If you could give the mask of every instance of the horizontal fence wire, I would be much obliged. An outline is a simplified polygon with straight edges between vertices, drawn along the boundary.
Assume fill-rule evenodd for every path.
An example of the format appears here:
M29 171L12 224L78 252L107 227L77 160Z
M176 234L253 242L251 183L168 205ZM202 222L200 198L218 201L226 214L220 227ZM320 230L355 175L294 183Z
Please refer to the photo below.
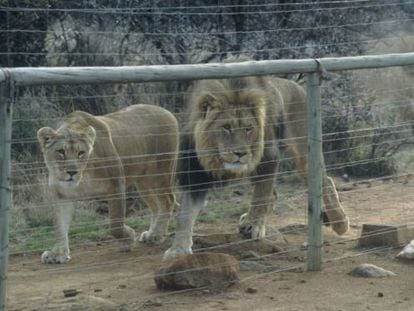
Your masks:
M323 77L321 87L324 157L327 174L334 178L339 197L350 221L350 232L342 236L335 235L331 227L339 222L323 220L324 227L323 264L329 270L347 269L351 263L377 258L392 258L405 243L357 248L365 224L414 228L414 215L412 211L414 164L413 152L414 108L411 66L397 68L330 72L329 66L337 67L333 56L396 53L407 56L414 36L405 30L412 25L413 19L408 10L403 14L394 12L404 6L409 7L414 1L387 1L350 0L342 1L275 3L266 2L231 4L225 1L209 5L177 5L173 2L132 7L85 7L75 1L65 1L65 7L0 6L0 13L9 23L0 29L0 37L9 42L32 36L40 41L69 35L71 30L58 30L51 25L64 25L69 16L80 24L74 30L78 38L140 40L146 42L160 40L182 43L185 37L204 42L194 50L184 44L178 49L167 48L161 42L157 50L132 48L126 52L121 49L103 48L97 50L79 49L19 49L16 44L0 51L1 65L18 63L20 67L29 67L28 58L39 57L39 65L49 67L54 57L61 57L62 65L76 66L190 64L192 55L205 48L209 56L207 62L218 63L229 54L247 54L255 59L307 59L313 62L311 71L318 69ZM158 216L171 219L166 241L158 245L148 245L138 241L140 234L149 228L152 218L145 200L168 194L170 189L160 186L142 190L137 187L128 187L125 192L106 193L102 195L80 195L75 199L58 199L49 192L49 171L43 159L36 133L43 126L56 127L65 115L74 110L86 110L95 115L102 115L136 103L149 103L159 105L171 111L182 125L189 118L185 107L193 93L191 86L194 81L134 83L123 85L113 82L100 86L54 84L51 78L47 85L21 86L16 93L13 125L11 178L13 198L11 211L9 280L11 287L8 304L16 308L41 301L43 306L52 305L66 287L80 288L85 294L110 299L117 305L127 304L133 309L151 308L151 302L162 308L177 307L177 296L181 297L183 310L190 308L185 299L197 293L209 292L209 287L164 292L155 290L154 271L161 265L163 254L171 245L174 234L179 234L174 218L180 207L171 212L162 210ZM193 251L229 253L236 257L241 267L239 286L254 287L260 280L271 280L278 294L276 277L293 279L293 272L304 272L307 248L307 187L295 163L296 158L287 149L280 153L278 174L264 174L263 179L275 182L265 240L258 242L238 234L239 217L251 207L261 207L250 202L256 181L248 175L232 179L224 188L216 181L201 182L197 185L211 187L195 226ZM53 209L60 204L74 203L75 209L69 235L72 260L68 264L43 266L37 264L43 251L52 249L55 242ZM111 236L108 208L111 202L126 199L126 217L111 219L114 223L122 221L135 230L137 240L130 254L119 252L120 242ZM96 168L111 170L117 166L110 162L118 159L133 165L141 164L149 166L168 160L151 158L154 154L135 154L116 157L96 157L88 161ZM166 22L158 28L95 27L94 18L103 19L123 19L132 26L134 18L160 19ZM48 22L37 28L27 24L17 27L12 23L17 14L26 17L48 15ZM306 123L306 114L292 112L285 115L285 120L271 126L294 127ZM216 20L218 27L183 29L180 21L205 20ZM278 139L280 145L293 145L306 150L306 136ZM145 134L135 133L118 135L114 131L113 139L161 138L163 134ZM238 29L223 26L227 20L243 17L251 22ZM129 174L129 178L160 178L171 175L167 172ZM185 149L178 154L178 162L196 158L197 149ZM356 16L362 12L383 12L370 19L342 19L347 14ZM300 68L282 73L305 86ZM381 240L384 235L383 228L364 233L365 238ZM252 242L279 246L280 250L268 252L253 246ZM40 288L22 289L17 285L35 279ZM241 38L257 38L260 44L232 44ZM247 129L251 120L245 117L242 124L231 128L235 131ZM273 24L258 24L254 22L258 15L260 19L275 17ZM107 182L124 177L91 177L91 181ZM197 155L211 156L217 153L215 149L205 149ZM303 17L319 15L320 19L311 25ZM180 128L180 135L192 135L191 126ZM25 68L19 68L15 77L25 79ZM179 203L183 193L176 183L175 194ZM135 291L133 295L116 297L119 291ZM204 134L218 135L223 131L219 127ZM180 165L174 173L185 174L189 171ZM405 50L393 50L403 41L407 44ZM303 19L302 24L288 20L287 16ZM163 124L153 124L147 130L161 129ZM108 287L118 287L116 293L108 294ZM66 285L56 285L52 279L63 280ZM172 152L158 152L157 156L169 156ZM210 264L208 268L220 268L221 264ZM45 291L39 291L44 284L51 284ZM89 20L91 27L85 27L84 19ZM322 22L329 15L337 18ZM23 293L17 302L15 293ZM195 272L196 267L182 272ZM304 40L319 36L320 40ZM235 112L223 109L222 114ZM32 75L37 68L29 68ZM282 235L286 243L279 242Z

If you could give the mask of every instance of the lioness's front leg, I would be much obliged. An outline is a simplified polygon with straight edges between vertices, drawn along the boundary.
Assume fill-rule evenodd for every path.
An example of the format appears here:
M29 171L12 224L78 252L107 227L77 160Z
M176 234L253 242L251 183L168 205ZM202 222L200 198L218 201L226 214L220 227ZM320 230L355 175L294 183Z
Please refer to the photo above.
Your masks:
M62 202L64 201L58 203L54 210L55 214L54 225L55 235L56 241L54 246L51 251L44 251L41 257L41 263L56 264L67 263L71 259L70 255L68 234L74 208L74 202Z
M196 191L183 191L182 196L181 204L176 217L176 227L174 240L172 246L164 253L163 260L169 259L181 255L192 253L192 247L193 243L192 238L194 223L201 209L204 205L207 192L206 190Z
M121 192L116 194L117 198L110 198L108 202L108 211L110 219L110 226L111 234L121 243L120 250L123 251L130 251L135 244L136 236L135 231L124 223L126 207L125 206L125 192Z
M273 201L273 191L277 166L276 162L269 162L264 165L260 165L257 170L260 175L252 177L252 182L254 185L253 195L249 211L240 217L239 228L239 232L247 238L256 239L261 239L265 237L266 233L266 216L272 211Z

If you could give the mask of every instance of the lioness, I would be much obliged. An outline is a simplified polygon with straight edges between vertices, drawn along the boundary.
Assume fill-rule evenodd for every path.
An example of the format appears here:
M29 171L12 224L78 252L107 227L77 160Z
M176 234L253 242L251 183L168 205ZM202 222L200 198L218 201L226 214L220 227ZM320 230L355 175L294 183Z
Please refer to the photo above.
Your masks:
M129 250L135 242L136 236L133 229L124 224L125 206L125 190L128 185L134 184L152 213L150 228L141 234L140 241L152 243L162 239L166 234L169 221L175 203L174 184L178 150L178 125L174 116L163 108L150 105L134 105L116 112L96 117L86 112L76 111L65 117L58 125L56 130L46 126L38 130L37 135L49 174L48 180L51 193L59 199L56 209L55 229L56 243L51 251L45 251L40 258L43 263L67 263L70 259L68 233L75 200L99 198L108 201L111 234L120 241L122 250Z
M234 179L249 178L254 187L253 196L249 211L240 217L239 230L246 237L257 239L265 237L265 228L266 216L272 209L274 184L280 149L287 147L293 154L299 171L306 180L307 164L307 130L306 119L307 115L306 96L304 89L293 81L269 77L248 77L216 80L204 80L196 82L189 100L189 116L181 140L179 168L179 182L183 190L181 207L177 216L176 234L172 246L164 255L164 259L192 252L192 235L194 223L200 209L204 205L207 192L212 186L224 184ZM348 231L349 222L341 205L332 179L324 171L323 177L325 212L334 231L340 235Z

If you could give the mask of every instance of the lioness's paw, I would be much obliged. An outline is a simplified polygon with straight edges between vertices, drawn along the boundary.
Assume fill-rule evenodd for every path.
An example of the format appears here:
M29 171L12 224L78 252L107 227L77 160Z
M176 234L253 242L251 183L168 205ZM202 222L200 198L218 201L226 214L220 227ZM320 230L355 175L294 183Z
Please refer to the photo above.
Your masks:
M136 235L135 231L131 228L127 226L124 226L124 239L123 237L120 241L120 251L123 252L129 252L135 246L136 242Z
M163 260L167 260L173 258L183 255L192 254L192 250L191 247L187 248L181 247L171 247L165 252L163 256Z
M349 218L347 217L346 216L344 220L337 221L333 223L331 223L332 228L338 235L342 235L346 233L349 229Z
M50 251L44 251L42 255L41 256L41 262L44 264L63 264L69 262L69 261L71 258L69 254L60 254Z
M157 235L149 231L144 231L140 236L139 241L147 244L158 244L164 241L165 240L165 236L159 235Z
M265 237L266 233L265 225L261 224L256 224L252 222L249 218L247 212L240 217L240 219L238 227L239 231L245 238L256 239L261 239Z

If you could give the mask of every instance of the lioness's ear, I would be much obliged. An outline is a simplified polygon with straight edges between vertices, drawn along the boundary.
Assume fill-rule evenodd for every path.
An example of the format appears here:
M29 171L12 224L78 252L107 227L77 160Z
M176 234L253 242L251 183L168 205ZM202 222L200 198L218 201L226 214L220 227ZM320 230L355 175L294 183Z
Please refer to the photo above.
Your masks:
M89 141L91 144L92 145L94 144L96 137L96 131L92 126L88 126L85 133L86 137Z
M42 127L44 128L39 129L37 133L37 137L41 147L42 152L44 151L46 147L50 146L51 143L56 139L58 135L57 132L53 129L49 127Z

